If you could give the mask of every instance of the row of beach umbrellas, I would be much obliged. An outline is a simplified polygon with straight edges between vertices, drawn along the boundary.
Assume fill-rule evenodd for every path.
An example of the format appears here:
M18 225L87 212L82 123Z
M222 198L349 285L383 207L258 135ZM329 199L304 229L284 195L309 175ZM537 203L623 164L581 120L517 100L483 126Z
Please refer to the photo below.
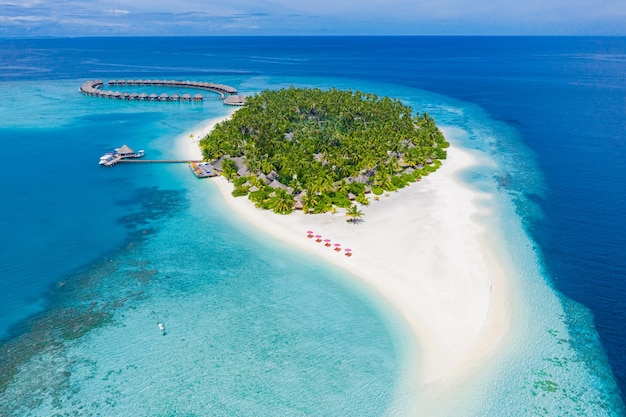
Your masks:
M308 238L315 238L316 243L320 243L324 242L324 246L329 247L334 247L335 252L340 252L342 251L340 242L332 244L331 239L325 238L318 234L315 234L314 231L308 230L307 235ZM352 257L352 249L348 248L343 249L345 256Z

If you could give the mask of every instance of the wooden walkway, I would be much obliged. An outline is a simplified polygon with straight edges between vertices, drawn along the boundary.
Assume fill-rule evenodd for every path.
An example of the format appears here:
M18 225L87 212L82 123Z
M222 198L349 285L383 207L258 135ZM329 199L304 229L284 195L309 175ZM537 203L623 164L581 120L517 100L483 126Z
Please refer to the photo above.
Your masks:
M152 160L146 159L124 158L117 157L103 164L104 167L110 167L119 163L200 163L204 161L199 160Z
M158 160L138 159L123 159L118 162L125 163L200 163L204 161L198 160Z
M195 89L210 91L219 95L219 99L224 100L224 104L235 106L242 106L245 102L245 95L237 95L237 90L233 87L226 85L206 82L190 81L168 80L112 80L108 81L108 86L146 86L169 87L175 87ZM90 80L83 83L80 88L80 92L86 95L96 97L129 101L184 102L200 102L206 100L200 93L193 96L189 94L173 94L169 95L164 93L160 95L154 93L150 94L143 93L139 94L100 89L104 86L103 80Z

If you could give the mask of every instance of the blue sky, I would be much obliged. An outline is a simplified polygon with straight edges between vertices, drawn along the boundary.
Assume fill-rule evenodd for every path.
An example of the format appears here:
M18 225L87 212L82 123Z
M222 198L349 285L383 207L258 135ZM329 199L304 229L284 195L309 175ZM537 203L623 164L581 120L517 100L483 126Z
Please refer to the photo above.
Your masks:
M343 0L60 0L0 0L0 37L43 36L174 35L626 35L626 0Z

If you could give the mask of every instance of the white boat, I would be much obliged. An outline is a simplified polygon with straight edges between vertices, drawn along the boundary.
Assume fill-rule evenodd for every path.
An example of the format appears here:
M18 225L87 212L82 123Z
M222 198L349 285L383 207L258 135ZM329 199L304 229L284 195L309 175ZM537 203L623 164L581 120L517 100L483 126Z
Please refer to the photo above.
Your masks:
M115 156L113 153L107 153L100 157L99 165L103 165L112 160L116 157Z

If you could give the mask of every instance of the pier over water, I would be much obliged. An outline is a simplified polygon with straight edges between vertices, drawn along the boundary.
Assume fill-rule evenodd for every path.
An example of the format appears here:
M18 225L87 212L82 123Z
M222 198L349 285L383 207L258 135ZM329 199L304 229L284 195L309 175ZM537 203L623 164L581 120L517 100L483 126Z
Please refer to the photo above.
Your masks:
M206 82L190 81L168 80L140 80L112 80L108 81L108 86L144 86L175 87L197 89L217 93L224 104L234 106L243 106L245 103L245 95L237 95L237 90L233 87L226 85ZM189 94L175 94L169 95L164 93L159 95L154 93L150 94L142 93L141 94L115 91L101 89L104 85L104 81L100 80L88 80L80 88L80 92L88 96L131 101L140 101L199 102L204 100L204 96L200 94L196 94L192 96Z

